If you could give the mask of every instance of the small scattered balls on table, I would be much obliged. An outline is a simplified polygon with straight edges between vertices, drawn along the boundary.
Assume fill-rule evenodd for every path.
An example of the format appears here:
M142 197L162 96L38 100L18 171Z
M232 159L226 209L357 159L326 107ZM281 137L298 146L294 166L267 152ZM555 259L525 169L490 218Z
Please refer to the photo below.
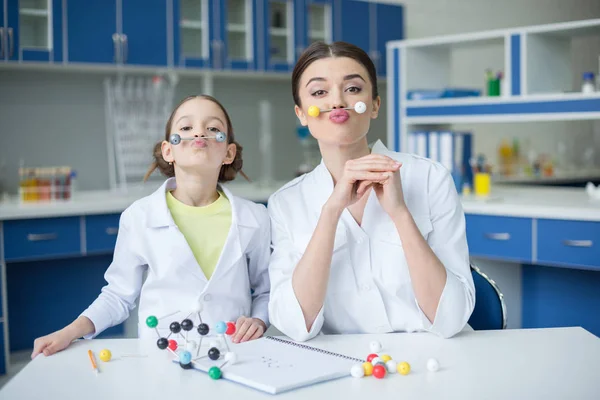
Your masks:
M409 363L405 361L397 362L388 354L379 355L378 353L383 349L382 344L376 341L372 341L369 347L371 352L367 357L365 362L361 364L356 364L351 367L350 373L352 377L359 378L371 376L371 375L378 379L382 379L388 374L398 373L402 375L408 375L411 371L411 367ZM439 370L439 362L434 358L430 358L427 362L427 370L431 372L435 372Z

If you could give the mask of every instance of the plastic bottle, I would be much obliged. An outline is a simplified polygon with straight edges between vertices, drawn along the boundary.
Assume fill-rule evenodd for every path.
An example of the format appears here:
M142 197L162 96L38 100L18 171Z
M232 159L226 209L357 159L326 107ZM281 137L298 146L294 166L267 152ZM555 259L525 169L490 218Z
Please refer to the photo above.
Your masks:
M583 74L582 93L595 93L594 73L592 72L586 72Z

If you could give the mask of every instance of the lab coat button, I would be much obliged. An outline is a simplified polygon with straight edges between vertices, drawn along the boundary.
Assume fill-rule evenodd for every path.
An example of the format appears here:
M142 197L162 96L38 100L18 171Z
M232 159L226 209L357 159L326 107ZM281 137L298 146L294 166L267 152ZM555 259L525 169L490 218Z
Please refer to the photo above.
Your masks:
M206 294L204 297L204 301L211 301L212 297L211 294Z

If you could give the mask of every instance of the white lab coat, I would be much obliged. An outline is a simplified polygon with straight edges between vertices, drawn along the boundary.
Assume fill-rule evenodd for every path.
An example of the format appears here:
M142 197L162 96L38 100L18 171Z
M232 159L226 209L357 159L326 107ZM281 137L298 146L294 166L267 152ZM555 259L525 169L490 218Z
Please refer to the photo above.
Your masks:
M139 318L138 333L140 338L149 337L158 338L157 332L145 325L146 317L153 315L159 318L158 332L165 337L169 332L169 323L187 318L198 302L203 302L202 321L213 327L217 321L236 321L239 316L258 317L268 325L268 305L269 293L268 262L270 254L270 229L268 213L264 206L232 195L228 189L221 187L232 205L232 223L220 258L211 279L207 280L184 237L173 220L167 205L165 192L177 186L173 177L152 194L135 202L122 213L113 261L105 273L106 285L99 296L82 314L88 317L94 324L97 332L84 338L92 338L109 327L116 325L127 319L139 295ZM198 314L190 315L195 327L198 323ZM199 336L195 329L188 334ZM174 312L178 312L167 318L159 319ZM142 282L145 271L148 277Z
M405 201L421 233L447 270L447 278L433 324L424 314L417 303L401 241L393 221L380 205L374 192L370 192L360 227L346 208L343 213L336 230L329 283L324 304L310 331L307 331L302 311L292 288L292 273L307 246L316 226L322 207L333 191L333 180L323 162L312 171L286 184L269 199L268 208L271 219L273 250L270 263L271 294L269 308L271 323L282 332L295 340L304 341L312 338L320 332L327 334L354 333L381 333L403 331L429 331L443 337L449 337L464 329L469 330L467 323L475 304L475 288L470 271L463 210L450 174L442 165L422 157L390 151L379 140L372 148L372 154L383 154L402 162L401 178Z

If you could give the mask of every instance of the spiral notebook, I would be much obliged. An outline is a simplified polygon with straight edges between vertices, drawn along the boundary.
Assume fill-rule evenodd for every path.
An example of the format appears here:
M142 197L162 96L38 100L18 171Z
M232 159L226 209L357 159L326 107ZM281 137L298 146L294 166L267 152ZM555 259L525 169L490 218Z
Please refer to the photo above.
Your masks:
M221 378L272 394L277 394L291 390L343 377L349 376L352 364L365 362L363 360L328 351L278 337L267 336L260 339L238 344L229 344L230 350L236 353L238 360L236 364L223 366ZM193 363L194 369L206 372L213 366L221 366L224 362L223 357L216 361L204 358ZM204 345L201 354L205 352Z

